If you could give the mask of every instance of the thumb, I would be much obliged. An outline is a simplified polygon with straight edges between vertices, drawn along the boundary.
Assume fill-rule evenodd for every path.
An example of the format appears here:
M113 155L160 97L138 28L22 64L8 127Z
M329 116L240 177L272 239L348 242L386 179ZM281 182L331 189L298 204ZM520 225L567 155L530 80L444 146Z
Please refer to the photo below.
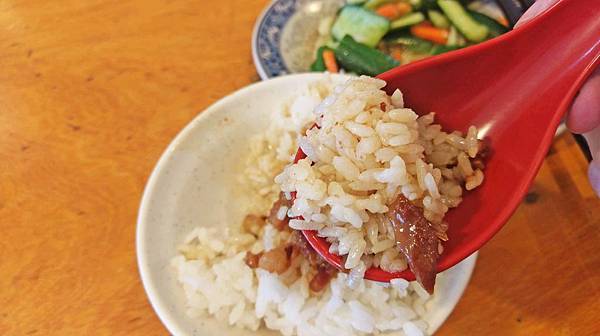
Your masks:
M529 21L544 11L549 8L559 0L537 0L523 15L516 24L515 28Z
M600 196L600 127L598 127L593 130L582 135L585 137L589 147L592 154L593 160L590 164L588 170L588 174L590 182L597 195Z

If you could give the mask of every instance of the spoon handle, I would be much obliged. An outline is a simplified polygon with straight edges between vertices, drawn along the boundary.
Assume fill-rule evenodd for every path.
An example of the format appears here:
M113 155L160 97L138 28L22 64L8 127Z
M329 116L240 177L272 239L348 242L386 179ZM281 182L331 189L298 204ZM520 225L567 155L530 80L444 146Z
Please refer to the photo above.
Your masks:
M561 0L545 12L516 30L513 41L506 40L509 47L516 48L522 48L537 56L538 61L528 66L541 67L538 78L529 80L534 85L554 83L566 89L576 90L581 83L591 72L597 64L600 53L600 0ZM553 85L544 85L549 89L553 89Z

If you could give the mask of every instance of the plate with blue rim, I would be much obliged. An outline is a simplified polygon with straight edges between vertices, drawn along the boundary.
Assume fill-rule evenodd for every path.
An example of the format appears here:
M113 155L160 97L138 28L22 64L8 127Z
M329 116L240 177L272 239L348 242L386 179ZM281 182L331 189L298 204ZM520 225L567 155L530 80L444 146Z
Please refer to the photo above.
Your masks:
M253 59L258 73L262 80L292 73L307 72L314 55L319 39L319 26L324 18L329 17L333 18L340 7L344 4L344 0L275 0L268 6L258 18L253 31L252 44Z
M346 0L273 0L263 11L255 23L252 38L252 51L254 63L259 75L263 80L292 73L308 72L310 65L314 60L316 49L326 41L328 35L321 30L328 30L339 9L345 4ZM494 16L501 15L500 11L493 0L482 0L474 2L475 7Z

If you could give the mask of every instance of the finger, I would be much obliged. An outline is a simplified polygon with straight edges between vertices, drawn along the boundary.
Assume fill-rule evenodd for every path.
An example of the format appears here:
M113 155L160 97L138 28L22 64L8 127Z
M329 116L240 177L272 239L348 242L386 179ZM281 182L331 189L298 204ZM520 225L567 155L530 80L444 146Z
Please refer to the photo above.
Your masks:
M600 128L597 128L592 131L582 134L585 138L591 153L593 159L599 161L600 164Z
M572 132L577 133L584 133L589 132L594 129L600 127L600 68L598 68L590 77L584 85L578 95L575 99L570 112L567 118L567 125Z
M528 21L529 21L544 11L549 8L559 0L537 0L523 15L515 25L514 29Z
M600 197L600 160L595 160L590 163L588 170L588 177L592 187L595 191L598 196Z
M589 180L597 195L600 196L600 127L582 135L586 138L593 160L590 164L588 170L588 174Z

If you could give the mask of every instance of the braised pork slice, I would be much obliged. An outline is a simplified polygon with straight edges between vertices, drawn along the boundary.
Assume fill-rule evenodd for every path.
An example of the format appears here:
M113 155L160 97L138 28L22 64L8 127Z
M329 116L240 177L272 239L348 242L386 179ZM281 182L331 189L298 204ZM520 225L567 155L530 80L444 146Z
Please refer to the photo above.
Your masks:
M278 199L274 203L269 213L268 220L277 230L282 231L288 227L289 218L285 214L281 220L278 217L279 212L282 207L286 207L288 210L293 204L293 202L285 197L285 193L281 192Z
M309 244L300 231L293 231L290 237L289 242L294 248L298 249L303 256L308 260L312 267L316 268L316 273L310 281L309 286L312 291L317 292L321 291L330 281L333 278L337 275L338 270L322 258Z
M426 220L423 215L423 210L413 204L403 195L399 195L389 206L389 210L385 217L390 220L393 228L397 245L400 250L405 256L408 262L410 268L415 275L417 280L429 293L433 293L436 275L436 267L439 256L438 249L438 238L433 225Z

